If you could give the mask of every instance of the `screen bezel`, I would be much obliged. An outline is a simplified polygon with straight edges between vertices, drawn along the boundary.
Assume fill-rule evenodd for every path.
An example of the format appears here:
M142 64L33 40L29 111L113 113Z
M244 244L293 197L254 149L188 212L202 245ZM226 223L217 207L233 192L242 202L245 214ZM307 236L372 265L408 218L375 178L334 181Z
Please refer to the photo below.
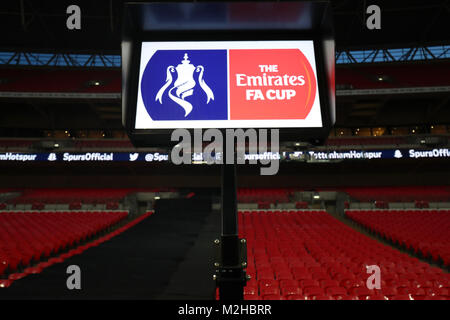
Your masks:
M141 32L137 34L131 45L131 64L126 74L127 78L127 93L125 99L126 108L125 119L127 132L137 146L166 146L176 144L170 140L173 129L135 129L137 100L138 94L140 63L142 42L155 42L218 41L297 41L308 40L313 41L314 53L316 64L316 74L321 113L322 127L292 127L280 128L280 141L306 141L319 144L328 136L329 131L333 124L330 102L328 77L325 65L324 40L313 33L306 34L291 30L265 30L264 32L248 30L240 31L222 31L218 30L210 31L189 31L159 31L153 33ZM275 129L273 128L257 128L261 129ZM193 132L194 128L186 130Z

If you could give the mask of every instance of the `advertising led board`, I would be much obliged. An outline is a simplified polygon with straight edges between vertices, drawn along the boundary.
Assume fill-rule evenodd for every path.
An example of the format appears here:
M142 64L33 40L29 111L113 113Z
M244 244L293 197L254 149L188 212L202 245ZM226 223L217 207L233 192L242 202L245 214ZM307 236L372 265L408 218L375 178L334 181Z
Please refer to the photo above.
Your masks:
M275 128L322 127L322 122L317 81L317 74L313 41L235 41L207 42L143 42L141 49L139 79L135 125L135 129L215 128Z
M252 154L246 153L245 160L264 159L295 160L303 159L318 160L363 160L386 159L443 159L450 158L450 149L446 148L436 148L434 149L390 149L360 150L356 149L346 150L336 150L332 149L320 150L313 150L275 153L268 152ZM168 152L114 152L102 153L98 152L76 153L63 152L59 153L23 153L8 152L4 153L0 153L0 162L39 162L43 161L54 162L152 162L167 162L171 159ZM197 161L204 160L203 153L192 153L192 160ZM219 157L220 153L215 156Z

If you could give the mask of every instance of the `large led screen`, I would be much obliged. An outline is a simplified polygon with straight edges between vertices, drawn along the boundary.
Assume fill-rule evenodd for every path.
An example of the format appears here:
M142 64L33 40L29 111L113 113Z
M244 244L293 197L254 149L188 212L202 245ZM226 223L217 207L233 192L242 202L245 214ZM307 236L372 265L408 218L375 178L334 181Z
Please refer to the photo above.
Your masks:
M139 72L139 84L136 110L135 129L215 128L319 128L323 126L318 88L316 62L313 41L200 41L196 42L142 42Z

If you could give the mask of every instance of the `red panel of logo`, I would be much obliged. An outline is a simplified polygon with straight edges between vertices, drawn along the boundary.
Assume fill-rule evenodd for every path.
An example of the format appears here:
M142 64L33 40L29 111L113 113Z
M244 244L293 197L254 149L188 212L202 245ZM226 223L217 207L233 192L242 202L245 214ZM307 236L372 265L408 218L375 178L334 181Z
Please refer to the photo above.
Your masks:
M305 119L311 110L316 96L316 78L310 63L299 49L230 49L229 54L230 78L230 120L271 120L294 119Z

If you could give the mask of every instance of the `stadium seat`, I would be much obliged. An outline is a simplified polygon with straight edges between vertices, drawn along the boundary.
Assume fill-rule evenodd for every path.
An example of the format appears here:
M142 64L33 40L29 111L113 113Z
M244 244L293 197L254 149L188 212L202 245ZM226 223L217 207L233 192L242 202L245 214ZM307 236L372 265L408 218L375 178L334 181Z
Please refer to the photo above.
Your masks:
M302 294L302 290L298 287L294 286L292 287L285 287L281 288L281 294L285 297L289 296L290 295L300 295Z
M302 295L289 295L287 298L287 300L307 300L307 297Z
M244 295L253 295L258 294L258 288L253 286L248 286L248 285L244 287Z
M397 296L393 296L390 300L415 300L409 295L395 295Z
M268 295L263 295L263 300L284 300L283 296L282 296L278 294L266 294Z
M12 282L11 280L4 279L0 279L0 288L6 288L11 287L9 286L13 283Z
M439 287L447 289L448 283L440 268L434 268L394 249L369 238L340 222L323 211L303 211L299 210L283 211L269 210L262 213L255 211L239 212L240 222L244 226L241 230L242 236L247 239L248 249L248 262L258 273L267 275L264 279L258 279L260 298L264 287L275 287L274 292L267 292L266 295L279 295L287 299L308 299L328 297L339 300L365 300L370 299L383 300L402 297L411 295L413 299L426 299L432 295L441 297L438 292L430 291ZM368 275L365 271L365 265L379 264L382 271L381 290L370 290L365 286ZM294 279L278 279L277 276L291 273ZM299 287L301 294L296 291Z
M303 291L304 295L309 296L320 296L324 295L324 290L322 288L318 287L306 287Z
M260 298L258 294L257 293L253 294L245 294L244 292L244 300L260 300Z
M347 295L347 291L345 288L339 287L329 287L327 288L326 289L326 293L327 295L335 297L338 296L342 297Z
M297 287L299 283L295 280L287 279L289 280L280 280L279 283L280 288L282 289L286 287Z
M17 280L24 275L40 273L42 269L56 263L61 263L64 259L80 253L86 249L82 246L63 253L63 249L68 249L73 246L121 221L127 217L127 213L122 211L94 212L58 212L50 211L28 212L29 211L0 212L0 275L8 271L12 280ZM48 259L52 253L61 255ZM23 266L24 272L16 272Z

